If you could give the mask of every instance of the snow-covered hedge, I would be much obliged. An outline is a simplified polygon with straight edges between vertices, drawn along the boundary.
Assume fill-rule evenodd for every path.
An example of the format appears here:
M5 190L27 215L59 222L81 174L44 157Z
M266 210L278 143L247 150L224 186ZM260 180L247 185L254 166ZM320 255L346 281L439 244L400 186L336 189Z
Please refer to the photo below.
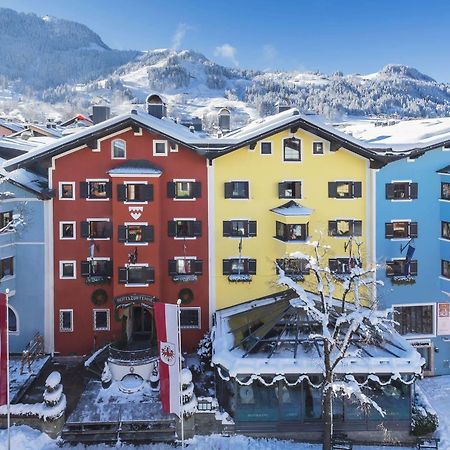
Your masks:
M437 430L439 423L438 415L434 409L430 404L419 387L416 384L416 390L412 407L412 418L411 431L413 435L418 436L426 435L432 433Z

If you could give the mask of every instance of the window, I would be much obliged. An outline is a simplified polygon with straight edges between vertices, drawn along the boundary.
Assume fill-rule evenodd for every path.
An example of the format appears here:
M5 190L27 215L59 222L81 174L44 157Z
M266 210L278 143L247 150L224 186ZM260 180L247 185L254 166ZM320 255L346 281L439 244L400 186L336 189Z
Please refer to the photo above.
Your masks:
M223 237L251 237L256 236L257 223L256 221L240 220L234 220L230 221L223 221Z
M112 158L115 159L125 159L126 157L126 144L124 140L119 139L112 141Z
M149 226L146 224L129 224L125 225L118 226L118 242L137 243L144 243L153 242L154 238L154 230L153 226Z
M60 261L59 264L60 279L75 279L76 277L76 262L74 261Z
M141 183L127 183L125 184L121 184L117 186L117 195L118 201L131 202L145 202L153 200L153 185L149 184Z
M9 257L0 260L0 279L9 276L13 276L14 274L14 259L13 257Z
M441 199L448 200L450 200L450 183L442 182L441 185Z
M362 221L356 220L337 219L333 221L328 221L328 235L331 236L341 237L354 236L362 236Z
M400 200L417 199L418 197L418 183L402 182L394 182L392 183L386 183L386 199L396 200Z
M450 279L450 261L445 260L441 260L441 275L446 278Z
M276 238L285 241L305 241L308 237L308 224L285 224L281 222L277 221L276 224Z
M288 138L283 140L283 161L301 161L301 141L296 138Z
M313 147L312 151L314 155L319 155L324 154L324 144L321 142L313 142Z
M338 181L334 182L328 182L328 197L331 198L343 199L350 198L358 198L362 197L362 182L344 181Z
M201 308L190 308L182 307L180 310L180 328L201 328L201 320L200 316Z
M91 277L110 278L112 275L112 262L108 259L104 259L97 258L89 260L81 261L81 277Z
M450 239L450 222L442 221L441 222L441 237L448 240Z
M59 310L59 331L62 332L72 332L73 330L73 310Z
M234 275L243 274L256 275L256 260L247 258L234 258L223 260L223 275Z
M352 269L355 267L360 267L362 263L355 258L351 258L347 257L345 258L335 258L329 259L329 267L331 272L335 274L350 274Z
M240 199L249 199L249 181L234 181L232 182L228 182L224 184L225 190L225 198Z
M385 236L387 239L416 238L418 237L418 226L417 222L401 221L393 221L395 222L385 223Z
M154 282L154 268L146 266L138 265L130 265L127 267L119 267L119 284L134 285L147 285Z
M280 198L301 198L302 194L302 183L299 181L285 181L278 184L279 199Z
M398 259L386 262L386 277L406 276L404 277L411 276L416 276L418 268L417 265L417 260L413 260L407 261L405 257L405 259Z
M197 221L194 219L177 219L179 220L169 221L168 224L168 233L169 237L182 238L193 238L201 236L201 221Z
M75 222L60 222L60 239L63 240L72 240L76 239L76 233L75 229L76 227Z
M395 306L394 308L396 313L393 319L399 324L395 327L399 333L403 335L414 334L427 335L434 334L434 310L433 305L419 305L415 306Z
M97 181L88 181L80 183L80 197L93 200L103 200L111 198L111 183L105 180L99 180Z
M8 331L11 333L16 333L16 335L19 331L19 329L18 322L19 322L18 317L15 311L9 306L8 307Z
M201 198L201 183L190 180L177 180L172 182L168 182L167 187L167 197L181 200Z
M74 200L75 198L75 183L73 182L60 182L59 185L59 199L62 200Z
M270 142L261 142L261 154L264 155L271 155L272 153L272 143Z
M112 232L112 226L111 222L103 219L95 220L91 220L80 222L80 233L82 238L93 239L110 239Z
M169 275L173 276L176 275L201 275L203 271L203 261L190 257L183 258L179 257L169 261Z
M12 221L13 217L13 212L11 211L6 211L8 212L4 212L0 213L0 229L2 229L8 226L8 224Z
M286 275L290 276L301 275L310 273L310 269L308 266L309 262L307 259L293 258L286 258L282 259L276 259L277 264L281 269L285 271Z
M168 152L168 148L167 141L158 141L154 140L153 143L153 155L156 156L167 156Z
M94 326L93 327L94 331L106 331L110 329L110 313L109 309L94 309L93 312L93 322Z

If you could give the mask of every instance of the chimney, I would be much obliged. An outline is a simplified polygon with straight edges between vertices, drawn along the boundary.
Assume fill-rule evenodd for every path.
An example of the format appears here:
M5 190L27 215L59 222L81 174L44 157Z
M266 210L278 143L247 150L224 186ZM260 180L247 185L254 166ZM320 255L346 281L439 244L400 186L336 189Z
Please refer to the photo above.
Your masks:
M165 101L160 96L156 94L152 94L147 97L146 101L148 114L160 119L167 116L167 107Z
M96 124L100 123L110 118L110 108L109 106L97 105L93 105L92 110L93 110L92 119L93 123Z
M231 121L230 112L227 108L223 108L219 111L218 116L218 125L220 130L224 133L226 133L230 131L231 127Z
M279 101L275 104L276 108L276 113L280 113L290 109L293 107L286 101Z

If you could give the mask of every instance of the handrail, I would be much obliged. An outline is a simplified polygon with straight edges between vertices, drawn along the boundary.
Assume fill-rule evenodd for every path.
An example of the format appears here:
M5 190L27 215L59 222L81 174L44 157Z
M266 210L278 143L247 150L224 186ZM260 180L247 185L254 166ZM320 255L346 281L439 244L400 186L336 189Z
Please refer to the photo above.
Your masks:
M114 361L127 362L148 361L158 357L156 349L151 347L143 349L133 350L125 350L119 349L110 344L109 347L109 358Z

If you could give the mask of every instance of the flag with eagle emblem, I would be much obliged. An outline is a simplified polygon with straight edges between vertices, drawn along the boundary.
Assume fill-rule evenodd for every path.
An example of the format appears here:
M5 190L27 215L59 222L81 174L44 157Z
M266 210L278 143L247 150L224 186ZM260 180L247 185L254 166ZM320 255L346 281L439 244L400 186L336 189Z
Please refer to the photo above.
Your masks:
M177 306L172 304L159 303L155 303L154 307L155 319L160 359L159 372L160 370L160 396L164 413L173 413L180 416L180 373L181 369L179 365L178 324L178 313Z

